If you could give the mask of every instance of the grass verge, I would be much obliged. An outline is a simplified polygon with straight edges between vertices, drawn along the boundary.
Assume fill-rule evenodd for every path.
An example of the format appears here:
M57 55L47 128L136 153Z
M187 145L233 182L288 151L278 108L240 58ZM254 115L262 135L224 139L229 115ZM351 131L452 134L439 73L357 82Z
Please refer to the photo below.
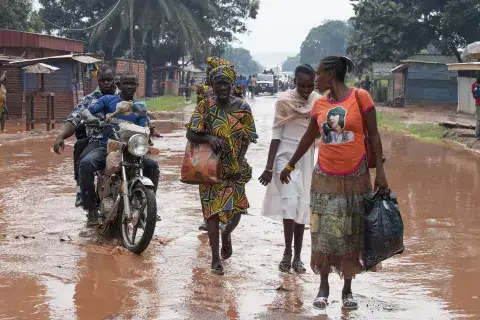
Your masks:
M378 126L388 131L397 132L412 135L419 138L424 139L443 139L450 130L446 128L440 126L436 123L408 123L409 117L408 115L385 112L377 112L377 118Z
M176 111L185 107L196 100L196 96L191 96L191 102L187 102L183 96L163 96L145 100L149 111Z

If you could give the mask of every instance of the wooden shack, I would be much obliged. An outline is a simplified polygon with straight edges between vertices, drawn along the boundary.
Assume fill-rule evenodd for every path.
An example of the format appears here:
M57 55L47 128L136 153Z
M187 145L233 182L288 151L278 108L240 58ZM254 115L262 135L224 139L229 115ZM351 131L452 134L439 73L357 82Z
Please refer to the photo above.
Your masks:
M457 112L471 114L475 114L476 110L475 104L475 100L472 93L472 86L480 75L480 62L468 62L466 63L456 63L448 65L448 69L454 72L458 72L458 101Z
M403 96L405 104L452 104L456 103L458 98L457 77L456 73L448 70L447 64L442 62L418 61L406 60L390 71L394 73L393 82L393 91L395 96Z
M35 96L35 119L44 119L47 114L47 98L43 93L53 94L55 103L55 120L64 120L84 96L90 92L84 92L84 87L89 87L90 79L87 75L88 72L87 65L100 62L98 59L83 55L68 54L59 56L31 59L22 59L9 62L8 66L16 78L15 82L21 86L21 92L22 100L20 104L12 104L7 95L7 101L11 115L22 118L26 117L28 97ZM38 75L30 73L23 73L22 67L39 63L45 63L60 69L52 73L40 76L40 82L38 79ZM9 93L8 81L7 83L7 94ZM7 70L7 79L10 77Z
M11 117L24 118L25 114L26 95L30 91L35 89L36 83L36 75L32 74L27 75L23 72L22 67L41 62L47 63L59 68L57 72L43 76L43 90L55 93L57 112L55 116L59 119L64 119L83 96L83 79L86 78L84 69L79 66L85 63L72 58L77 54L83 53L84 45L82 41L63 38L47 35L0 29L0 73L7 70L7 77L5 83L7 90L7 103ZM46 99L40 99L37 104L39 115L46 114Z
M161 84L160 95L173 96L178 96L180 93L180 86L181 72L182 70L180 66L170 65L172 66L153 67L152 74L153 77L159 79Z

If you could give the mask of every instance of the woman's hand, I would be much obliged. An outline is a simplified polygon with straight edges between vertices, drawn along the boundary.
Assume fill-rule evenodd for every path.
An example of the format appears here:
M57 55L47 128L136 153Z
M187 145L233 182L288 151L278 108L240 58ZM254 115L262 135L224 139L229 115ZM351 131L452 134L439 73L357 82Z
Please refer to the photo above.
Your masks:
M291 171L286 168L284 168L281 173L280 176L280 180L282 183L283 184L289 184L291 177L290 178Z
M382 169L381 171L377 172L375 180L375 189L380 195L384 195L388 194L389 190L387 181L385 173Z
M273 176L273 172L270 170L265 169L263 173L262 174L259 179L260 183L264 186L268 186L267 185L272 182L271 181Z
M218 154L222 151L223 147L223 143L221 139L215 136L209 136L209 138L208 140L211 148L214 153Z

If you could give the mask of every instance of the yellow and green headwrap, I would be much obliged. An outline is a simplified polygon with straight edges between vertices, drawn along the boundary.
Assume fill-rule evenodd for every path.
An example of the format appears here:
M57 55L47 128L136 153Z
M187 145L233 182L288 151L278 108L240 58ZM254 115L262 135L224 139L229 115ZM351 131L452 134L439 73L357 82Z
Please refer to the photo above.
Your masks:
M207 63L206 72L207 76L209 76L212 70L224 65L229 65L229 63L227 60L217 57L211 57L207 58Z
M229 62L224 59L216 57L207 58L207 67L206 71L210 84L213 84L218 77L225 76L233 83L236 79L236 73L234 67L229 64Z

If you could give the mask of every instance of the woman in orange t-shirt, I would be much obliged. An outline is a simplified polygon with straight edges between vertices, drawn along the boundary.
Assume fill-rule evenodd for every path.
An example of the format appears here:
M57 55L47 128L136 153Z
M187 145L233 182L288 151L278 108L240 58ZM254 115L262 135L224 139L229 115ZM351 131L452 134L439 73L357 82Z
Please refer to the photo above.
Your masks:
M317 85L320 92L331 92L318 100L313 108L312 117L309 126L296 151L281 174L282 183L289 183L290 173L295 169L295 165L308 149L320 132L321 136L318 161L313 173L311 192L311 239L312 245L311 266L314 272L321 275L321 282L318 294L313 304L316 309L325 309L328 304L329 289L328 276L333 269L345 280L342 295L343 307L347 309L356 309L358 304L353 297L351 283L356 274L364 271L361 261L364 232L364 213L363 197L372 191L371 182L366 159L366 150L364 142L362 112L366 120L366 124L377 165L376 172L375 186L381 194L387 193L388 189L383 163L381 138L378 131L374 104L368 92L347 87L344 82L346 73L353 69L353 63L346 57L331 56L322 60L318 69Z

